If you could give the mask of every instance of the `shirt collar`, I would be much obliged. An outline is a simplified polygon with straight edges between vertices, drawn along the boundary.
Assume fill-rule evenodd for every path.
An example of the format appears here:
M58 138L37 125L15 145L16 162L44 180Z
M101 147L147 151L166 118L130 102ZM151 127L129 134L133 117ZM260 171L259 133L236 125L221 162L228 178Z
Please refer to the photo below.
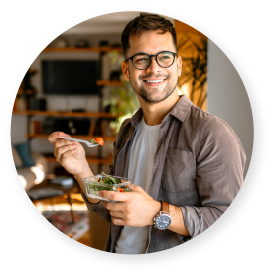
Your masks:
M190 100L186 95L182 95L179 100L174 107L170 112L169 114L172 115L178 119L182 122L186 119L185 118L189 112L191 107L193 104Z
M176 104L173 108L167 115L164 119L163 122L170 115L174 116L182 122L183 122L190 109L193 104L190 100L186 95L182 95L184 96L180 96L180 98ZM135 113L131 119L131 124L136 128L138 124L142 117L143 113L142 108L138 108L140 109Z
M136 128L143 115L143 113L142 108L139 108L138 110L133 116L130 121L131 121L131 124Z

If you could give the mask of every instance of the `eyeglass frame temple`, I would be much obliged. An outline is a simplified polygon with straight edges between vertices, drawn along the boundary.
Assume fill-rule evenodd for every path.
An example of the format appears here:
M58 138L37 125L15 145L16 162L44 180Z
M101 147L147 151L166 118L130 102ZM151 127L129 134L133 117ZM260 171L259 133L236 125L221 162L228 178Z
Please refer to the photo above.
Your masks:
M138 53L134 55L133 56L126 59L125 62L127 62L130 58L132 61L132 63L135 68L139 70L144 70L150 67L150 66L152 62L152 57L156 57L156 61L159 66L163 68L168 68L173 65L175 60L175 56L178 56L178 54L173 52L167 51L163 51L161 52L156 55L151 55L144 53ZM146 68L142 69L137 68L134 64L133 59L136 55L141 55L139 54L144 54L149 56L150 58L150 62ZM164 67L159 64L157 60L157 56L162 53L164 52L168 52L173 54L174 58L172 64L167 67Z

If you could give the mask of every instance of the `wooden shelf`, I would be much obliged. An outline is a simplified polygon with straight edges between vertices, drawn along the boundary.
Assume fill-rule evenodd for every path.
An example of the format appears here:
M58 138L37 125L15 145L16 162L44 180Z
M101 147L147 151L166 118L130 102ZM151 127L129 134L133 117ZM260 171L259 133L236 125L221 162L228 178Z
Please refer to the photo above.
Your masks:
M98 86L122 86L123 84L123 82L121 81L117 81L101 80L97 80L96 83Z
M123 52L123 49L120 47L112 48L114 47L95 47L79 48L73 47L57 48L51 47L53 48L45 48L42 52L42 53L57 52L112 52L114 51Z
M47 116L54 116L73 117L87 117L106 118L116 118L122 115L114 115L109 113L89 112L73 112L53 111L35 111L27 110L25 111L13 111L13 114L16 115L28 115Z
M88 162L88 163L101 164L112 164L112 160L111 158L109 159L100 159L87 156L86 158ZM56 160L56 158L54 157L45 156L45 158L49 161L55 162Z
M42 134L27 134L26 137L29 138L48 138L49 136L50 135ZM77 135L71 135L72 138L75 138L82 139L90 141L93 138L95 138L95 136L91 136ZM115 141L116 137L109 137L103 136L103 137L101 135L101 139L102 137L105 142L106 141Z
M88 135L72 135L73 138L77 138L87 140L89 141L97 136L92 136L93 132L92 127L98 126L96 120L92 118L107 118L102 122L106 122L108 118L118 118L123 114L114 115L109 113L101 112L80 112L58 111L41 111L31 110L19 111L21 106L14 105L13 115L25 115L28 120L28 126L27 131L31 133L43 133L43 130L39 131L32 126L38 125L32 120L32 116L38 116L61 117L68 117L91 118L91 123L90 130ZM93 52L98 53L99 57L99 62L103 63L101 59L103 53L114 52L123 52L123 47L89 47L85 48L67 47L63 48L47 47L40 53L45 56L48 54L63 54L67 53L68 54L72 52L81 54L82 53L89 53ZM112 158L102 158L102 150L96 150L98 156L86 156L87 162L100 165L110 165L112 162ZM99 80L95 83L99 86L119 86L125 84L121 81L109 81ZM105 123L101 123L100 127L101 132L97 132L102 134L101 138L106 142L114 142L117 137L110 137L104 136ZM29 139L37 138L44 139L48 138L49 134L28 134L25 136ZM51 154L45 156L48 161L56 162L56 158ZM32 92L27 91L28 95ZM28 108L27 104L25 108ZM18 94L20 94L20 90Z
M37 93L35 90L27 90L24 92L23 93L23 89L19 89L17 95L17 96L20 95L33 95Z

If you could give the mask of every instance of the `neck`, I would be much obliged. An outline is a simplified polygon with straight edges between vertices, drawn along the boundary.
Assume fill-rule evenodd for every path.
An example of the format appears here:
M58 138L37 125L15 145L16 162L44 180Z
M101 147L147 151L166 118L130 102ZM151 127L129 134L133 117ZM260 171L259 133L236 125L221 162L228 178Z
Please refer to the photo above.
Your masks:
M140 97L138 96L139 101L142 109L143 111L143 116L145 121L147 125L152 126L157 125L162 123L162 121L165 117L173 108L176 104L180 98L178 94L178 92L176 88L175 90L169 97L162 101L154 104L149 104Z

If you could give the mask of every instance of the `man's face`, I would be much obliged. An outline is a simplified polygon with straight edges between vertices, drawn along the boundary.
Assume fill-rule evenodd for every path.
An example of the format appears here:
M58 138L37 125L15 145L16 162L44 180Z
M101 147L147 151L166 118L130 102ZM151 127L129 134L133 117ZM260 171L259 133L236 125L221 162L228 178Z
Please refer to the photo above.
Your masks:
M180 57L176 57L173 65L167 68L160 67L157 63L155 57L152 57L152 61L149 67L144 70L139 70L134 67L131 60L122 63L122 69L125 80L129 81L137 95L141 97L145 101L150 104L154 104L162 101L169 97L175 90L177 85L178 77L180 75L182 63ZM151 55L155 55L163 51L167 51L176 52L176 49L173 43L172 35L168 32L164 34L159 34L153 31L147 31L138 36L130 36L130 47L127 53L127 58L139 53L145 53Z

